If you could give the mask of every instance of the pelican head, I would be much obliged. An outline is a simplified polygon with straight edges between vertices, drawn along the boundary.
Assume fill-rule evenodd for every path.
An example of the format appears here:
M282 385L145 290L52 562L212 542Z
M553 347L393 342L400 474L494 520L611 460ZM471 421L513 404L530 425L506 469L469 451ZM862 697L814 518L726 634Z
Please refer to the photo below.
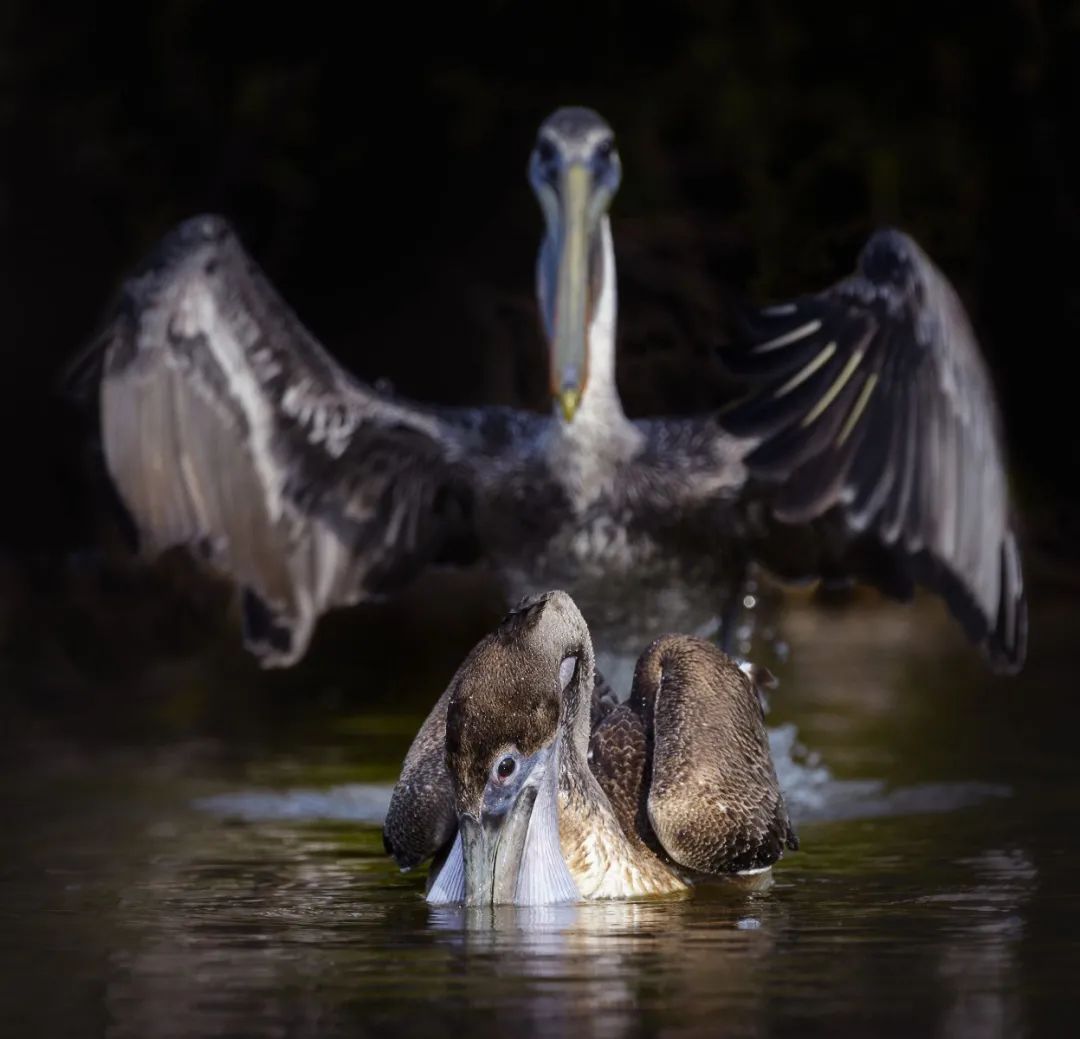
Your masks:
M587 627L569 595L554 591L523 602L494 633L478 645L457 675L446 713L446 763L452 779L461 845L464 898L466 905L529 904L577 900L578 891L563 858L559 837L558 804L560 761L563 752L565 701L590 703L592 680L592 652Z
M571 421L581 401L589 376L588 334L603 272L601 226L621 178L621 165L610 126L594 110L569 106L556 111L540 126L528 169L530 183L540 202L546 225L538 259L537 288L541 312L550 347L550 387L554 399L566 421Z

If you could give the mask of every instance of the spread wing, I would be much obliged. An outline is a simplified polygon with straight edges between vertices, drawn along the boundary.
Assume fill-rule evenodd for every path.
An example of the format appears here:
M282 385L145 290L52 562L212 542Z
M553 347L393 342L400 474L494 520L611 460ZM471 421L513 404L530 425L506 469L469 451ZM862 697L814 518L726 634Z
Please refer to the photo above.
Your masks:
M319 614L405 580L457 538L469 536L470 481L462 461L479 434L477 422L384 399L341 369L298 321L220 218L197 216L170 233L142 270L125 284L117 311L95 347L100 365L101 426L106 466L136 525L144 551L154 554L176 545L189 546L244 589L245 640L265 665L289 665L304 653Z
M757 495L774 518L784 525L806 525L820 520L832 538L839 566L898 595L909 596L916 581L938 592L998 669L1016 670L1026 652L1026 603L993 389L966 314L952 286L912 239L897 231L881 231L872 237L860 256L856 272L824 292L765 309L753 318L746 341L724 357L729 369L750 381L750 395L721 417L724 428L754 444L744 460Z

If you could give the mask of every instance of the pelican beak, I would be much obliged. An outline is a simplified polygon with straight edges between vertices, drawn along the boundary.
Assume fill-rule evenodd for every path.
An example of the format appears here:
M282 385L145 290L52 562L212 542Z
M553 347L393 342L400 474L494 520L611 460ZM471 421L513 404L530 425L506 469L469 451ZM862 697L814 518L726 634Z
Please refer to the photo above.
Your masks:
M591 308L590 287L590 258L597 221L593 217L593 178L588 166L574 161L562 173L559 196L561 202L555 247L555 293L553 313L550 382L551 393L567 422L572 421L578 409L588 378L588 328Z
M503 816L495 816L484 813L480 821L471 815L463 815L459 821L461 832L465 882L465 905L470 906L514 903L529 822L535 802L536 787L525 787L509 812Z
M568 422L572 421L580 403L582 392L580 388L574 387L572 388L565 388L558 392L556 399L561 412L565 420Z
M479 813L463 813L459 817L464 880L465 906L512 904L546 904L576 901L580 895L562 857L558 828L556 751L549 747L537 752L526 779L510 804L498 810L481 809Z

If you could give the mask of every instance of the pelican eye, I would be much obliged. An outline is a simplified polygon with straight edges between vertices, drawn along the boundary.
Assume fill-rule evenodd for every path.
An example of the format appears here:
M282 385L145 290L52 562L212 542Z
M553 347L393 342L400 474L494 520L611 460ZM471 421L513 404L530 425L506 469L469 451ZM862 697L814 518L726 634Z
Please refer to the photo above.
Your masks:
M595 154L597 159L604 163L609 162L614 154L615 150L614 139L608 138L603 141L597 146Z
M512 756L506 756L497 764L496 773L500 780L506 780L513 774L516 768L516 762Z
M536 154L541 164L546 166L554 163L556 156L556 148L552 141L546 137L542 137L537 141L536 148Z

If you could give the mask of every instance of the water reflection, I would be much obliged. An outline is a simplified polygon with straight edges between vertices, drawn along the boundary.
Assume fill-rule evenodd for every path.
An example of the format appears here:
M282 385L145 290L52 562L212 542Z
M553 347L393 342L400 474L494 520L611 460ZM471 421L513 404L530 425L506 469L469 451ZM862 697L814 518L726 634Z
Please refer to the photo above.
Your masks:
M975 884L962 891L927 896L927 901L946 901L957 910L956 938L943 948L938 969L952 996L944 1018L944 1031L949 1035L979 1037L1014 1036L1023 1031L1023 996L1020 986L1019 945L1024 935L1024 910L1034 889L1038 873L1028 853L1019 847L1006 850L989 849L972 858L961 860L960 865L970 868Z
M492 998L488 1008L510 1025L513 1018L530 1033L632 1035L651 1015L661 1013L674 1025L681 1009L699 1019L736 999L744 1008L758 1003L763 995L756 981L775 943L775 931L761 928L754 905L742 895L719 899L694 906L687 899L661 902L602 903L557 907L508 907L432 910L430 923L460 955L460 969L491 978L490 991L508 999Z
M629 1035L704 1031L719 1021L790 1022L805 1013L836 1014L841 1022L883 1016L908 1029L935 1021L948 1036L1014 1034L1023 1009L1018 957L1036 871L1025 850L988 848L934 865L944 833L964 833L971 820L935 816L913 826L889 819L836 855L838 828L810 835L832 847L780 871L774 890L748 898L719 888L702 889L693 899L553 907L465 909L425 906L417 882L395 876L377 854L375 831L273 825L236 825L199 856L156 856L117 903L103 981L111 1035L210 1034L283 1034L306 1036L350 1034L376 1020L385 1030L440 1035L462 1028L516 1035ZM893 972L902 975L909 1006L898 1007Z

